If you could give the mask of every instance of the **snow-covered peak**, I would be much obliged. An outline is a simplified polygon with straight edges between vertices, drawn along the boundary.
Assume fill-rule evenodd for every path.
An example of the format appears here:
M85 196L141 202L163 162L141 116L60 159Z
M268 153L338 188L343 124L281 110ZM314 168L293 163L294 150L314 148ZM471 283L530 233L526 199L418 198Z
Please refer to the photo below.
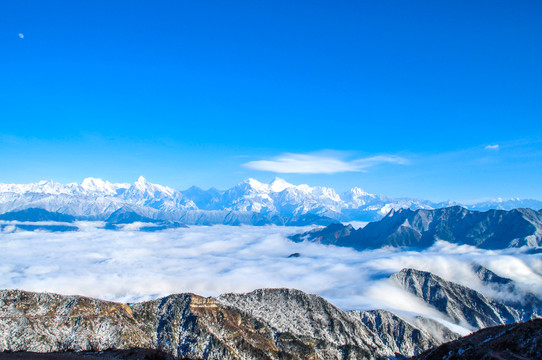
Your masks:
M151 183L141 175L137 180L127 191L127 196L137 194L141 195L154 197L159 196L173 197L175 195L180 195L180 192L166 186Z
M25 185L14 185L13 189L17 192L32 192L50 194L59 194L69 192L62 184L57 183L52 180L42 180L37 183L33 183Z
M249 190L252 190L258 192L262 192L264 193L269 191L269 186L266 184L262 183L257 180L252 178L248 178L239 184L238 187Z
M321 187L315 187L312 192L317 196L321 198L329 199L336 202L340 202L341 200L340 196L337 194L333 188Z
M102 179L90 177L86 177L81 183L81 186L86 189L97 189L101 188L102 189L106 187L106 183Z
M366 192L362 189L358 187L353 187L355 188L350 189L351 194L355 197L361 197L370 196L373 195Z
M162 186L161 185L157 185L150 183L147 179L142 176L139 176L138 178L131 187L136 189L141 192L147 192L151 193L155 191L158 188L162 188Z
M89 177L83 180L79 186L79 190L86 194L92 194L94 193L108 195L115 195L119 188L126 188L130 186L127 184L113 184L108 181L103 181L102 179Z
M144 190L151 186L152 184L146 180L143 176L139 176L137 180L133 185L142 190Z
M280 192L288 188L294 187L295 186L291 184L280 178L276 177L269 185L270 190L273 192Z
M62 192L63 185L62 187L62 185L51 180L47 180L45 181L41 181L37 184L37 188L43 191L43 192L50 193L55 194L53 193L58 193Z
M113 184L104 182L99 179L87 178L80 184L76 183L72 183L64 185L50 180L43 180L36 183L24 184L0 184L0 192L9 192L22 194L27 193L36 193L52 195L66 194L68 195L83 194L87 195L88 194L92 195L96 193L101 193L105 192L109 194L114 194L115 192L110 189L117 189Z
M312 192L314 188L309 186L310 185L304 184L300 184L302 185L295 186L295 190L296 189L304 193L310 193Z
M306 191L306 188L313 190L306 185L302 185L296 186L289 183L283 179L276 177L273 181L268 184L266 184L252 178L249 178L241 182L237 187L238 188L245 191L260 193L264 194L279 193L287 189L297 189L301 190Z

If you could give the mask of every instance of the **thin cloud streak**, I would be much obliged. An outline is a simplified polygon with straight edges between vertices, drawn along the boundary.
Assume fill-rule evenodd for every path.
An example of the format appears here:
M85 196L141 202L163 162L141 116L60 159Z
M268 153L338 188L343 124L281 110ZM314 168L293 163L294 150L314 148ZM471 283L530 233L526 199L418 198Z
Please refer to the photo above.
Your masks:
M381 155L347 161L341 159L337 157L321 155L285 153L270 160L258 160L245 163L243 166L249 169L279 173L318 174L330 174L348 172L360 172L377 165L386 163L397 164L407 164L408 160L399 156L387 155Z
M490 150L499 150L500 146L497 144L493 144L495 145L489 145L485 146L485 148L483 149Z

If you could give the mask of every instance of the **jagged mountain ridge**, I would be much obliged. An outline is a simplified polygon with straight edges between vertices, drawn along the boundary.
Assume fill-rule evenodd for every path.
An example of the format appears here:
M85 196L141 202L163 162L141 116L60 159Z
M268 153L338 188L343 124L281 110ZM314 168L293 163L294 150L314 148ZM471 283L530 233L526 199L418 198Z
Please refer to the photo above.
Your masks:
M388 213L382 220L370 223L359 229L354 229L351 225L332 224L323 229L316 229L305 233L292 236L291 240L298 241L307 240L327 244L350 247L360 250L371 248L379 248L385 246L423 248L431 247L438 239L461 245L465 244L487 249L498 249L523 246L536 247L542 246L542 213L530 209L496 210L489 210L485 212L473 211L457 206L452 207L430 210L421 209L417 210L402 209Z
M179 221L182 217L190 224L237 223L250 223L250 217L246 214L259 214L257 221L269 222L271 216L290 217L298 217L309 214L340 221L358 220L371 221L381 218L390 211L403 208L422 209L434 209L456 204L452 202L435 203L430 201L404 198L398 199L367 193L357 187L339 195L333 188L303 185L292 185L278 178L266 185L253 179L248 179L225 191L214 189L204 190L194 186L184 191L175 190L168 187L150 183L141 176L134 184L116 184L93 178L84 179L80 184L74 183L64 185L51 181L43 181L31 184L0 184L0 213L23 210L29 208L38 208L86 219L95 219L104 220L119 208L128 207L134 209L142 216L154 219ZM493 203L495 208L505 207L509 208L521 206L528 203L530 207L542 208L542 202L534 200L512 200L507 202L499 201L479 205L486 207Z
M436 321L422 317L417 317L411 323L389 311L383 310L371 310L369 311L351 311L350 314L358 316L365 326L375 333L384 344L397 355L406 354L417 354L423 351L424 348L431 348L445 342L457 339L460 336Z
M472 330L493 326L528 320L542 316L542 307L539 299L527 303L517 302L512 302L503 303L490 299L478 292L465 286L446 280L429 272L412 269L404 269L399 272L391 275L390 280L401 288L414 295L446 316L454 323ZM510 285L514 283L509 279L501 278L487 269L479 267L476 272L482 279L488 276L496 281L506 280L506 284Z
M35 293L16 290L0 290L0 350L48 352L61 351L93 351L140 348L160 351L179 358L200 359L368 359L399 358L416 355L460 336L437 321L422 317L406 319L384 310L358 311L342 311L320 297L292 289L260 289L244 294L228 293L215 298L206 298L192 294L178 294L140 303L123 304L78 296L65 296L48 293ZM433 274L412 269L404 269L390 277L390 281L410 292L440 311L452 321L463 326L471 321L473 329L495 324L504 324L537 316L494 301L468 288L445 280ZM506 286L514 283L510 279L502 278L482 267L474 268L481 279ZM518 316L506 317L507 312Z
M157 218L163 215L196 208L192 201L187 199L178 191L156 184L152 184L141 176L134 184L113 184L99 179L87 178L80 184L73 183L64 185L50 181L44 181L33 184L0 184L0 213L28 208L40 208L52 212L56 212L83 218L104 220L115 211L123 207L137 208L138 214L151 218Z
M501 297L500 302L504 304L520 310L522 316L522 320L526 320L535 316L542 317L542 299L530 292L521 291L513 280L499 276L491 271L479 265L474 265L473 270L484 285L492 289L501 293Z
M397 347L385 345L378 334L362 323L358 314L351 314L338 309L320 297L289 289L265 289L246 294L229 294L216 298L206 298L192 294L178 294L142 303L126 304L105 301L78 296L65 296L47 293L34 293L15 290L0 290L0 350L45 352L64 351L97 351L109 349L141 348L159 350L180 358L205 359L381 359L394 355ZM416 328L408 328L402 350L402 356L413 355L429 348L436 341L426 332L422 332ZM408 331L418 333L418 337L410 338ZM267 314L259 310L263 308L267 309ZM398 317L395 322L403 322Z

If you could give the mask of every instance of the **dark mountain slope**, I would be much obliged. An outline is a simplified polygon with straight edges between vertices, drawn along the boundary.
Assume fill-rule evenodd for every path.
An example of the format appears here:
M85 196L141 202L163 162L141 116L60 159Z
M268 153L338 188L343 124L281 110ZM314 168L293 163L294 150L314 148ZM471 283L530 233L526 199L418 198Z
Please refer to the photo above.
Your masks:
M173 228L188 227L180 222L173 221L159 220L149 218L141 215L135 211L129 208L120 208L111 214L107 219L105 228L109 230L116 230L122 228L122 225L130 224L135 222L148 223L153 225L145 226L139 228L140 231L153 232Z
M232 305L226 305L224 301L187 294L172 295L164 298L142 303L124 304L104 301L77 296L66 296L44 293L34 293L11 290L0 291L0 350L45 352L64 351L97 351L109 349L123 349L140 348L159 350L174 356L195 359L314 359L318 358L369 359L379 359L392 353L361 323L319 297L292 290L262 290L269 303L281 299L269 312L278 316L284 316L284 322L263 319ZM241 296L231 301L251 301L252 295ZM284 307L292 309L289 313L280 312ZM289 318L291 314L296 314L295 319ZM292 327L282 325L289 322Z
M389 278L400 287L418 297L428 304L445 314L456 323L472 329L477 329L492 326L511 323L536 317L540 310L537 308L533 309L520 303L511 303L503 304L488 298L476 291L461 285L447 281L431 273L412 269L404 269Z
M13 221L32 222L45 221L62 222L66 222L70 223L76 221L75 217L69 215L63 214L56 212L52 212L39 208L30 208L18 211L14 211L0 214L0 220Z
M356 230L349 226L333 224L326 228L292 236L293 241L309 240L332 245L353 247L359 250L387 246L403 247L426 248L432 245L438 240L443 240L453 243L471 245L486 249L498 249L523 246L538 247L542 246L542 213L529 209L516 209L508 211L500 210L492 210L484 212L472 211L456 206L433 210L417 210L403 209L391 212L380 221L369 223L363 228Z
M477 360L481 359L490 360L533 360L542 358L542 319L535 319L525 322L486 328L478 331L470 335L451 342L446 343L436 348L427 351L413 358L417 360L440 360L444 359L451 360Z
M444 342L456 339L460 336L439 323L433 320L427 318L419 317L411 321L407 321L396 315L386 310L373 310L369 311L351 311L351 314L359 317L365 326L366 326L378 336L383 343L399 357L403 354L419 354L425 348L435 346Z

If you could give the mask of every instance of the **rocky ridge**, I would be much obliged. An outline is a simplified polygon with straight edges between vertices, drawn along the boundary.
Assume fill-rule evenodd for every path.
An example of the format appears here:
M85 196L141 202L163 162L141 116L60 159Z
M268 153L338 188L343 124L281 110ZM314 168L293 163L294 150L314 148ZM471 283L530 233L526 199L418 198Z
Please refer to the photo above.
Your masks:
M439 346L414 357L417 360L477 360L481 359L492 360L514 359L533 360L542 358L542 319L535 319L525 322L498 326L482 329L470 335Z
M386 310L372 310L370 311L351 311L350 314L360 318L363 324L370 330L377 335L385 346L395 353L396 357L404 356L404 354L417 354L428 348L431 348L445 342L457 339L459 335L436 321L422 317L417 317L408 321Z
M122 350L137 348L155 350L180 358L202 359L377 359L398 355L414 355L442 341L429 333L405 322L401 317L377 315L379 326L367 320L371 315L358 312L344 312L317 296L290 289L264 289L245 294L226 294L216 298L206 298L192 294L179 294L143 303L125 304L105 301L78 296L65 296L47 293L34 293L16 290L0 290L0 350L46 352ZM400 343L385 341L380 326L384 323L403 334Z
M357 311L342 311L320 297L292 289L261 289L244 294L228 293L215 298L207 298L192 294L179 294L141 303L124 304L83 297L9 290L0 290L0 350L42 352L91 351L145 349L177 358L197 359L364 359L397 358L416 355L460 336L439 322L421 316L405 318L385 310ZM507 324L540 316L542 307L538 298L528 306L524 303L500 303L464 286L445 280L433 274L413 269L404 269L390 277L389 281L419 298L438 311L451 322L474 330L494 325ZM499 276L480 266L473 269L482 281L516 291L514 281Z
M474 330L492 326L507 324L539 317L542 313L542 308L538 299L531 304L516 302L503 303L490 299L478 292L462 285L445 280L429 272L412 269L404 269L390 276L390 280L398 286L419 298L426 303L445 315L452 322L461 326ZM480 267L485 275L491 273L493 278L498 276L484 268Z
M486 249L501 249L509 247L542 247L542 213L530 209L496 210L490 210L485 212L473 211L457 206L446 208L431 210L421 210L402 209L388 213L382 220L370 223L359 229L355 229L350 225L332 224L323 229L317 229L290 237L293 241L313 241L325 244L352 247L359 250L388 246L401 247L426 248L432 246L436 241L441 240L461 245L470 245Z

